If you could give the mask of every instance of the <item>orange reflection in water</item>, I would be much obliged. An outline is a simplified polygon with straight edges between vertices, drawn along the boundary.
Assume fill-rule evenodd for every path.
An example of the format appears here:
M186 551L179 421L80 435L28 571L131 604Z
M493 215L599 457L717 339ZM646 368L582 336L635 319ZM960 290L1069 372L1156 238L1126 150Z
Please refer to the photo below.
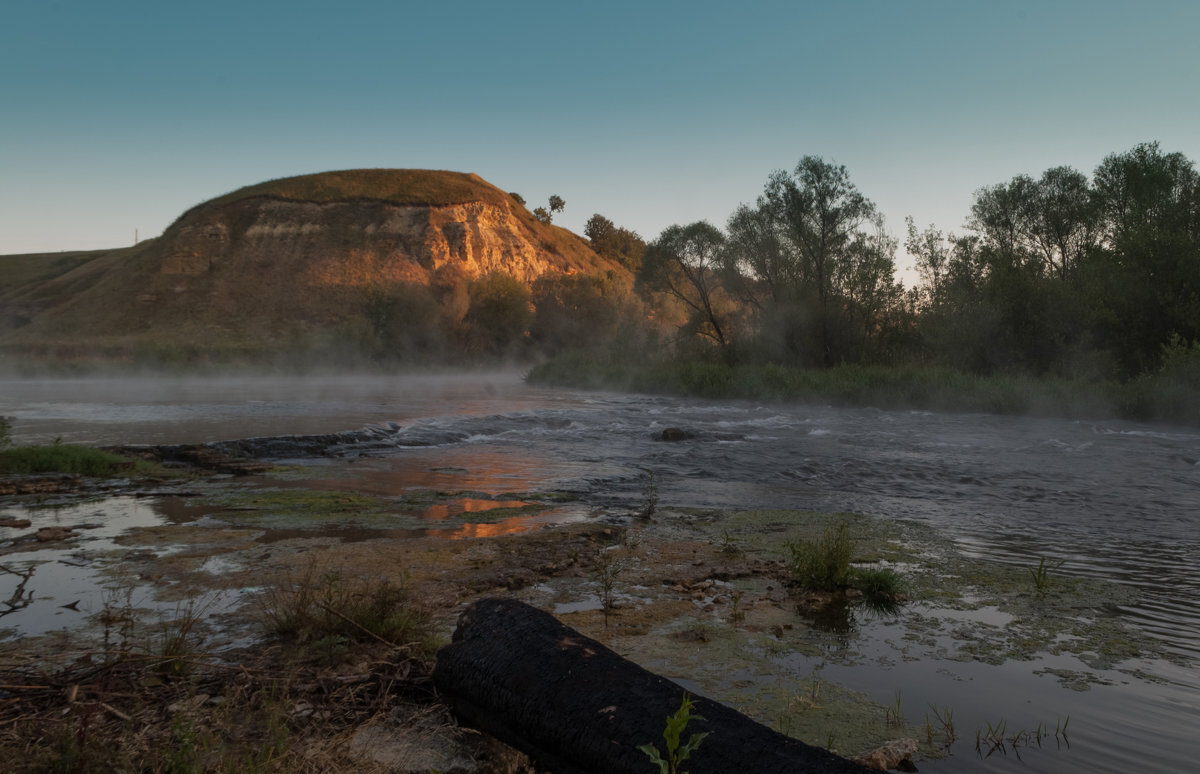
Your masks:
M352 478L305 482L310 486L328 489L345 489L382 496L399 496L415 490L430 490L446 492L480 492L495 493L536 491L544 485L547 475L545 469L546 461L531 457L514 448L500 450L483 447L469 446L457 449L422 449L406 450L390 456L374 458L357 463L346 462L342 468Z
M462 498L432 505L423 511L422 516L432 520L443 520L466 513L479 513L502 508L516 508L528 506L534 504L526 501L500 501L466 498Z
M454 540L478 538L491 538L519 534L532 531L542 526L534 515L516 517L493 523L469 523L452 530L440 531L439 536Z

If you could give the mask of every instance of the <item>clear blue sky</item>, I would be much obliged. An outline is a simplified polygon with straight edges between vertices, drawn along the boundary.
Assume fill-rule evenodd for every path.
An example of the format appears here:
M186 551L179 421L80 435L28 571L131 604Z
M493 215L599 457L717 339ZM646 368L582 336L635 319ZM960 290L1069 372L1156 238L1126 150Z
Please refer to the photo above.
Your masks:
M1200 162L1200 2L1006 1L752 2L451 2L163 2L0 0L0 254L114 247L157 234L194 203L267 179L347 167L415 167L475 172L503 189L520 192L533 206L558 193L568 205L556 222L578 232L595 211L652 239L668 225L706 219L721 227L738 203L755 201L769 173L813 154L847 166L854 183L881 208L894 235L903 236L905 216L961 233L974 189L1065 163L1090 174L1105 155L1151 140Z

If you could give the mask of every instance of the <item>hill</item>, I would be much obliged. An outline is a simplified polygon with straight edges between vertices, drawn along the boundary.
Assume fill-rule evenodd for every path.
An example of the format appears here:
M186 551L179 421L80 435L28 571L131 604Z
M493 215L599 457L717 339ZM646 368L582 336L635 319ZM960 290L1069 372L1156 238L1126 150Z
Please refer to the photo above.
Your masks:
M338 348L349 338L362 337L382 299L407 298L411 314L437 315L442 329L460 324L467 312L469 283L485 275L503 272L527 286L544 276L597 275L628 285L628 270L596 254L585 240L564 229L540 222L514 197L473 174L427 170L362 169L306 175L254 184L202 203L182 214L160 237L120 250L0 257L0 349L7 357L131 359L144 352L243 353L246 357L314 348Z

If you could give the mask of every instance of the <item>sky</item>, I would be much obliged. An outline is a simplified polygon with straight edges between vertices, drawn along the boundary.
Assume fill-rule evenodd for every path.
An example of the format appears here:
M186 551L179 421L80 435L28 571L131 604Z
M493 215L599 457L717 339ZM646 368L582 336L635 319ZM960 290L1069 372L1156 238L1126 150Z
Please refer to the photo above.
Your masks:
M0 0L0 254L120 247L161 233L180 213L200 202L263 180L330 170L369 167L446 169L473 173L537 206L556 193L567 203L554 222L579 233L594 212L653 240L665 227L704 219L722 228L738 204L755 202L770 173L812 155L846 167L854 184L884 213L888 230L903 242L906 218L961 234L976 189L1064 164L1090 174L1105 156L1151 141L1200 161L1200 4L1194 0L1129 2L1024 0L687 2L474 2L207 0L203 3L49 0ZM896 264L909 283L909 260L901 251Z

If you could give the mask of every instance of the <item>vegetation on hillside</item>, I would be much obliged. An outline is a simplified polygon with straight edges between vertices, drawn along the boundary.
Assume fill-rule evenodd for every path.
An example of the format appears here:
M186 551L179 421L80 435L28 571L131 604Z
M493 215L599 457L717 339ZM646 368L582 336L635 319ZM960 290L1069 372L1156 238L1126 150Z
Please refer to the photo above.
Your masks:
M255 197L270 197L300 201L327 202L363 199L386 201L394 204L439 206L481 201L502 205L515 200L510 195L496 188L474 174L437 170L393 169L358 169L326 172L275 179L242 188L203 203L199 207L215 206Z

